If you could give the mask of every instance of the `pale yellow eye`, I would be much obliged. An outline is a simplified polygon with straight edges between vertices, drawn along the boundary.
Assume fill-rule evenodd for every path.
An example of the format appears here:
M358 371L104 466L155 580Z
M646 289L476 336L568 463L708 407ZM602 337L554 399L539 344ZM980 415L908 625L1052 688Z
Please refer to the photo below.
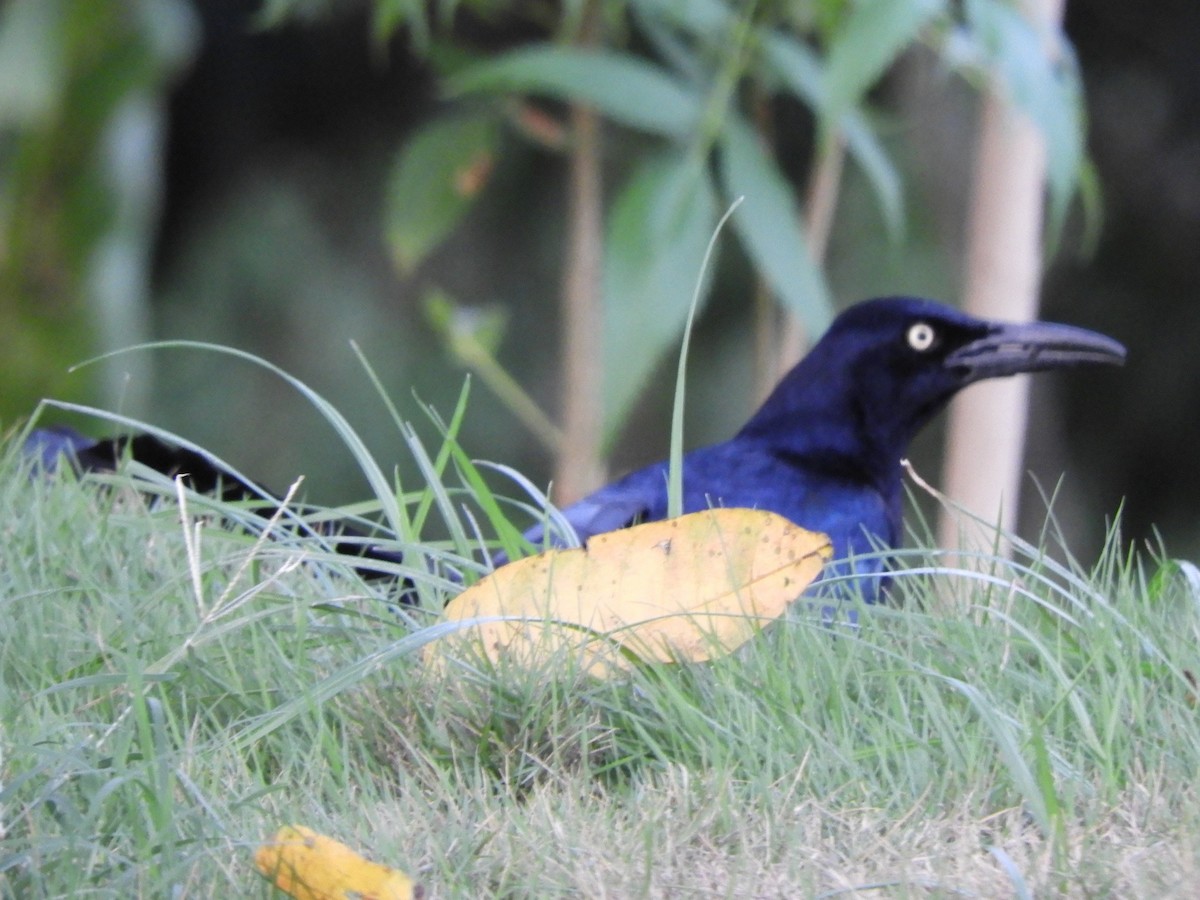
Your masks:
M924 322L919 322L911 325L907 332L907 340L911 348L918 352L924 352L930 349L935 342L936 334L932 326Z

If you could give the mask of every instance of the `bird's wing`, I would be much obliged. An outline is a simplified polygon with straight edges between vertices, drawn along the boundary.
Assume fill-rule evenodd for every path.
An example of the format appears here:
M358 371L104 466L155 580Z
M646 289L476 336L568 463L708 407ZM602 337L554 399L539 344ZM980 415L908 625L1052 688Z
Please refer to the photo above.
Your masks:
M72 428L59 425L45 428L39 428L30 433L23 446L23 452L27 457L37 459L42 467L47 470L52 470L57 467L62 458L73 460L80 454L93 448L97 443L95 439L89 438Z
M639 521L646 521L663 517L665 509L665 483L659 466L636 472L587 496L562 510L562 516L573 528L582 545L595 535L627 527ZM546 543L545 526L540 523L524 533L525 537L538 547ZM565 543L559 536L551 534L550 546L561 546Z

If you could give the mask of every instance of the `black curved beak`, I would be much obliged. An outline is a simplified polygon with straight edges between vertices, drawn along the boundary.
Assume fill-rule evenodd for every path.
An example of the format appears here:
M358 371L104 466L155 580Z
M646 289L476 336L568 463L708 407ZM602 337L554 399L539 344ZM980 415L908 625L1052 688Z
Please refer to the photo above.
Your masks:
M1096 364L1123 365L1127 352L1122 344L1102 334L1073 326L1050 323L1035 322L1026 324L994 324L984 337L977 339L950 353L943 362L947 368L961 371L967 383L989 378L1053 369Z

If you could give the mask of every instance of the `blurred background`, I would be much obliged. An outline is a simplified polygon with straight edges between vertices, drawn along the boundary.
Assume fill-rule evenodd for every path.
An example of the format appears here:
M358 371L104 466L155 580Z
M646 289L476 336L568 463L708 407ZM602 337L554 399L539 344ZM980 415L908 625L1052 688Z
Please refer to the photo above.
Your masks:
M1050 137L1051 180L1042 317L1098 329L1128 344L1128 367L1036 377L1026 467L1049 493L1076 556L1093 555L1119 507L1124 539L1142 543L1161 533L1172 555L1200 557L1200 478L1192 456L1200 428L1200 318L1194 297L1200 266L1200 5L1181 1L1133 5L1115 0L1069 4L1056 66L1041 72L1005 3L900 2L883 21L842 0L734 5L643 0L587 3L258 0L10 0L0 7L0 426L18 427L43 397L90 403L141 418L205 446L265 483L283 487L304 473L310 499L339 504L367 495L350 455L308 404L279 378L226 356L184 348L136 352L70 372L71 365L103 352L163 338L208 341L252 351L302 379L344 411L380 459L415 478L398 433L350 344L356 341L405 417L435 440L421 402L450 416L469 367L476 371L461 441L471 454L517 467L543 486L554 472L564 379L590 376L564 369L564 312L580 250L567 244L589 206L580 191L581 151L592 153L604 244L604 293L595 332L608 338L592 371L596 450L611 475L666 455L678 335L712 225L746 177L771 199L725 235L692 348L686 431L689 447L727 437L749 415L771 376L781 307L812 336L836 309L870 296L914 292L957 303L962 291L964 239L981 82L999 70ZM833 170L837 179L823 267L811 263L813 182ZM942 434L934 427L915 447L916 468L937 483ZM1034 537L1046 516L1037 489L1025 482L1021 530ZM500 369L525 391L547 420L513 402ZM581 99L601 112L598 123L572 104ZM771 234L801 242L772 248Z

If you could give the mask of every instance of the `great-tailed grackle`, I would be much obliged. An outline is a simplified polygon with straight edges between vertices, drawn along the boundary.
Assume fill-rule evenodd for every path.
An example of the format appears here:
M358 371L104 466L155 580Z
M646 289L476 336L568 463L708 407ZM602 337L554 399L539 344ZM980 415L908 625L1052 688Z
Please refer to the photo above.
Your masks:
M929 300L898 297L863 302L840 314L809 354L786 375L748 423L730 440L690 452L683 457L683 512L717 506L766 508L832 539L835 560L872 551L876 545L891 548L900 541L903 493L900 463L913 436L963 387L983 379L1084 364L1122 364L1126 349L1108 337L1076 327L1046 323L1010 324L981 320ZM562 511L581 539L638 522L665 518L667 511L667 464L663 461L631 473ZM867 602L879 600L879 578L861 578L858 585ZM855 566L856 573L878 572L882 566L878 553ZM536 544L544 538L540 526L526 534Z
M1084 364L1121 364L1126 350L1112 339L1084 329L1047 323L1009 324L980 320L929 300L899 297L866 301L843 312L805 358L790 371L744 427L728 441L692 451L683 458L684 512L716 506L765 508L832 539L836 559L896 546L901 537L902 487L900 463L914 434L962 387L983 379ZM631 473L562 511L583 542L596 534L667 516L667 463L660 462ZM69 449L83 467L110 468L126 448L140 461L166 472L187 471L199 483L220 484L226 493L244 486L247 496L263 497L261 490L219 472L196 453L174 462L156 439L147 438L140 457L138 438L88 443L67 432L34 432L26 449L45 458ZM398 556L382 547L355 542L346 546L359 555L394 562ZM880 599L879 578L863 577L857 583L868 603ZM876 553L854 569L861 574L878 573L884 566ZM536 546L544 541L543 527L537 525L525 534Z

